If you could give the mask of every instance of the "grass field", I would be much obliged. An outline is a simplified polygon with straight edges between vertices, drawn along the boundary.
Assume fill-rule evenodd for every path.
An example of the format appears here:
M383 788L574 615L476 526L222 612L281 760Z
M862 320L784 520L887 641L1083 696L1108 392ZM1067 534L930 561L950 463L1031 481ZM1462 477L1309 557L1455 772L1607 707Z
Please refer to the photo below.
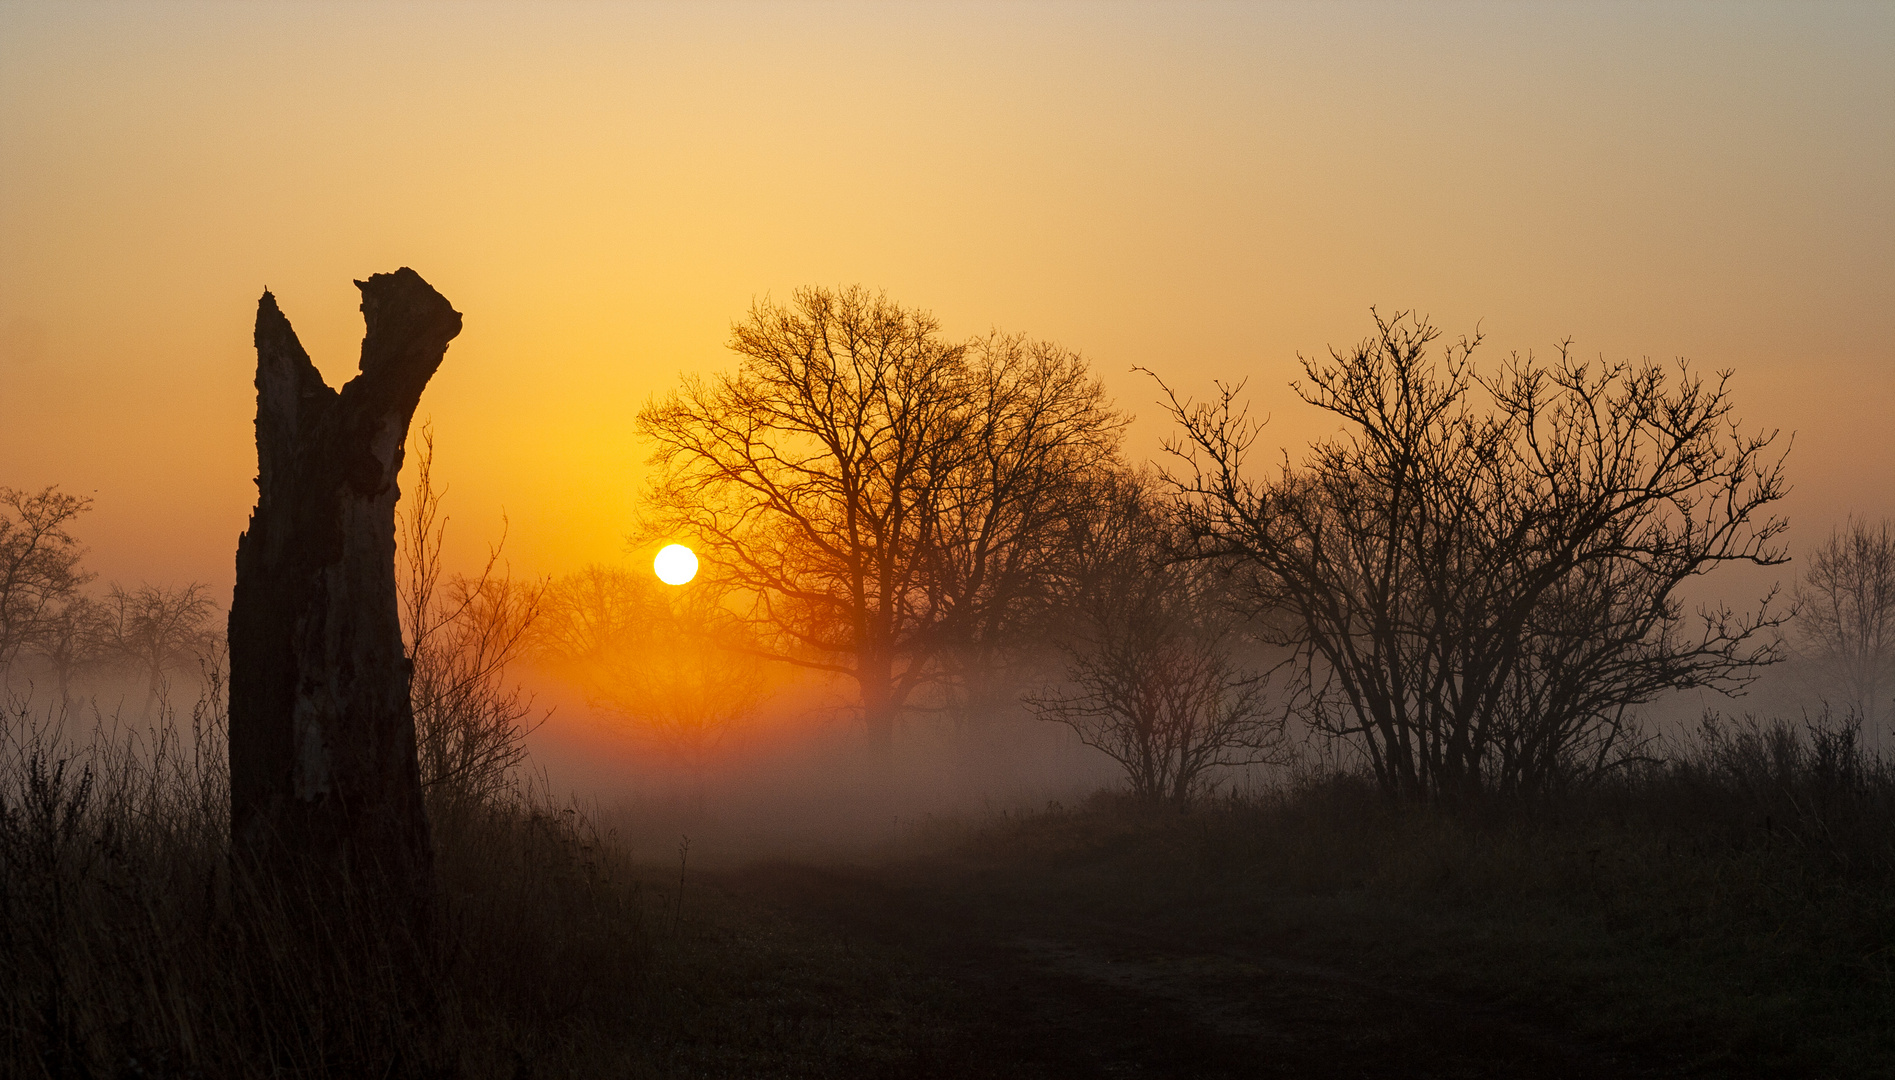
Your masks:
M1713 727L1678 760L1533 806L1422 807L1389 803L1359 778L1315 778L1260 799L1212 801L1180 815L1101 795L1084 806L925 828L899 856L855 867L762 866L724 880L735 895L771 898L776 913L913 958L914 967L949 982L962 1011L949 1022L994 1075L1571 1076L1895 1076L1895 847L1890 834L1895 778L1886 766L1858 758L1840 730L1774 724Z
M714 872L634 862L611 833L544 796L433 804L445 929L418 979L339 923L328 941L303 940L231 900L215 727L180 720L145 738L61 747L13 716L0 777L0 1074L25 1077L454 1076L1062 1077L1067 1076L1895 1076L1895 769L1859 755L1846 727L1717 725L1673 760L1531 805L1402 806L1353 776L1310 777L1258 798L1208 800L1181 814L1102 793L1082 806L912 824L888 851L830 864L765 863Z

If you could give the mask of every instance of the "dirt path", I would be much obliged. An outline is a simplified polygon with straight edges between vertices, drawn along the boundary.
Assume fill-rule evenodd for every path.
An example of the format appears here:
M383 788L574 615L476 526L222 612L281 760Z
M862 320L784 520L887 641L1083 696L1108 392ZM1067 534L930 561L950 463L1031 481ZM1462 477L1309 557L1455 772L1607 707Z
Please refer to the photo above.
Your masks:
M933 1075L1014 1077L1613 1078L1681 1075L1670 1068L1585 1042L1547 1019L1373 979L1345 967L1314 963L1259 944L1194 941L1188 921L1163 930L1010 902L1005 892L868 870L779 865L758 867L726 877L726 885L789 917L869 945L898 950L956 989L955 1051L928 1066Z

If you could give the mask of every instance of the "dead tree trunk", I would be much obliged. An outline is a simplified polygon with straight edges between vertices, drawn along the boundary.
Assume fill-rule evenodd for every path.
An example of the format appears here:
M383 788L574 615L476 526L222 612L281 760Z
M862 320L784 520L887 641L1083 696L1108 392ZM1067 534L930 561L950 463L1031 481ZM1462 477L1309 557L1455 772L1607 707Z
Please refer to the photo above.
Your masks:
M259 501L238 544L236 584L229 619L229 744L233 859L255 879L329 906L325 897L350 896L352 910L378 912L422 929L432 894L432 852L418 772L410 677L399 621L394 568L397 483L408 427L421 394L461 327L461 315L414 271L404 268L359 282L366 325L358 375L337 392L326 385L268 291L261 298L255 327Z

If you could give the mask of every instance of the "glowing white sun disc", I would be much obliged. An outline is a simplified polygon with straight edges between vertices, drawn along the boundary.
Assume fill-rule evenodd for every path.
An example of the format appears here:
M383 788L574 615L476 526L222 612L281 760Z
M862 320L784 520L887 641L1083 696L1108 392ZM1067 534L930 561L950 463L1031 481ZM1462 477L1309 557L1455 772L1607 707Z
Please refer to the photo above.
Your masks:
M671 544L660 550L654 560L654 571L661 580L670 585L682 585L692 580L698 570L698 559L689 548L678 544Z

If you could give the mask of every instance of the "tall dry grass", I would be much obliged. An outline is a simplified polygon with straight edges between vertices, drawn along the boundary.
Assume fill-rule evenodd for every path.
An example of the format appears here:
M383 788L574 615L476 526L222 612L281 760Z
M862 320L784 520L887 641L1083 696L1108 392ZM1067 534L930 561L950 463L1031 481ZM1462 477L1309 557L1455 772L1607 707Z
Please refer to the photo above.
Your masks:
M87 738L67 734L80 718L9 703L0 731L0 1074L11 1077L514 1076L640 1070L639 1025L655 963L650 913L625 853L584 817L517 781L503 792L436 785L429 798L441 886L436 939L424 949L375 937L376 920L345 906L312 933L259 883L233 879L227 856L228 796L221 687L215 680L187 717L163 708L155 725L135 731L94 715Z

